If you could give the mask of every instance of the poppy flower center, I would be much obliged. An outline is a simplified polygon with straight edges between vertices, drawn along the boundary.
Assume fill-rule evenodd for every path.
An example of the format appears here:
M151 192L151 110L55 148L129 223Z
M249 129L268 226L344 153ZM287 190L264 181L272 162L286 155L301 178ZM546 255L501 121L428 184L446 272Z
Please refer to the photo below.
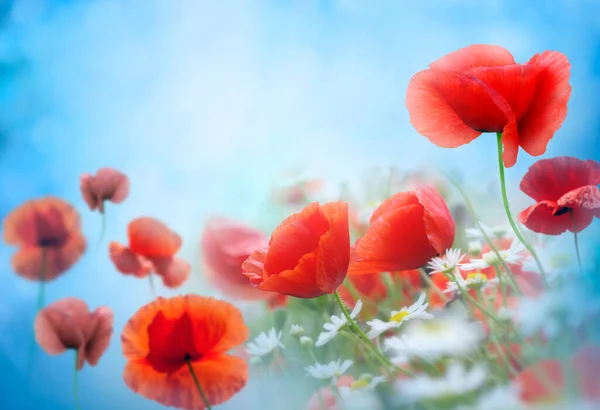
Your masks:
M50 236L46 237L40 237L37 242L37 246L39 247L46 248L57 248L62 246L66 243L66 239L65 237L57 236Z
M570 210L570 208L564 207L563 208L559 208L554 211L553 214L555 216L560 216L565 214L569 212Z
M158 372L163 373L172 373L178 370L185 365L187 360L194 361L200 360L203 356L203 353L198 351L195 344L193 336L193 324L188 312L175 319L170 319L166 318L163 312L159 312L148 327L149 351L146 357L147 362Z

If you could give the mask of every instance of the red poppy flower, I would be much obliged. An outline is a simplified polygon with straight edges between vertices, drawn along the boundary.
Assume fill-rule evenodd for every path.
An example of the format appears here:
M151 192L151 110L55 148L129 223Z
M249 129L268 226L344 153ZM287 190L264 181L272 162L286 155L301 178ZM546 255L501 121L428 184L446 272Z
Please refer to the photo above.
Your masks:
M569 84L570 64L567 58L559 52L549 51L534 55L526 64L518 64L506 49L492 45L471 45L449 54L430 64L430 68L419 72L411 79L407 90L406 103L412 124L418 132L440 147L453 148L469 143L484 132L502 133L504 166L511 167L516 163L519 145L530 155L538 156L543 154L549 141L560 127L566 117L571 88Z
M452 216L442 196L432 186L425 186L413 191L398 193L384 201L375 211L370 219L371 224L364 236L357 242L355 251L357 257L353 259L349 269L349 274L368 274L380 272L392 272L416 269L426 264L428 260L450 248L454 240L455 226Z
M520 384L522 389L521 396L526 402L547 402L560 399L565 393L566 378L572 373L576 379L575 383L581 394L588 402L600 403L600 346L589 344L578 350L568 365L570 369L558 360L544 360L528 367L517 376L515 381Z
M256 250L242 265L243 272L258 289L277 292L301 298L312 298L334 293L344 280L350 259L350 245L347 203L341 202L331 202L323 205L316 203L310 204L299 213L294 214L283 221L273 232L268 247Z
M82 369L85 361L94 367L108 347L113 330L113 312L107 307L98 307L95 311L90 312L85 302L77 298L69 297L53 303L43 309L38 313L34 323L35 337L41 348L50 355L58 355L69 349L77 350L77 370Z
M129 178L124 174L117 170L110 168L100 168L94 176L87 173L82 174L80 178L80 190L85 201L92 211L98 209L102 215L104 212L104 202L108 200L116 204L122 203L127 198L129 191Z
M193 295L186 295L167 299L159 297L136 312L126 325L121 336L123 354L128 361L123 374L125 383L134 391L149 399L154 400L166 406L189 409L204 409L205 405L195 384L191 368L210 404L215 405L225 402L244 387L248 378L248 364L241 358L232 356L226 353L247 341L249 333L240 311L229 303L215 299Z
M11 258L12 266L16 273L25 278L34 281L49 281L54 279L71 268L80 258L86 248L86 240L81 232L80 217L76 209L62 199L48 196L44 198L31 200L23 204L11 212L4 221L3 228L3 238L5 243L19 247L19 251Z
M128 226L129 243L127 247L112 241L109 246L109 255L117 270L122 273L142 278L153 272L160 276L165 286L172 288L179 287L188 278L191 268L189 264L185 261L174 257L180 248L182 243L180 236L158 220L147 217L142 217L131 221Z
M520 183L521 190L537 202L519 214L519 221L533 231L549 235L558 235L566 231L578 232L590 225L594 217L600 217L600 190L597 186L600 182L600 163L592 160L585 161L572 157L563 156L538 161L530 167Z
M201 249L203 257L204 271L209 282L227 296L234 299L250 301L255 300L280 300L280 294L273 292L264 292L257 289L252 285L246 276L242 274L242 264L256 249L268 246L268 238L261 232L236 221L218 217L208 221L204 229L201 241Z

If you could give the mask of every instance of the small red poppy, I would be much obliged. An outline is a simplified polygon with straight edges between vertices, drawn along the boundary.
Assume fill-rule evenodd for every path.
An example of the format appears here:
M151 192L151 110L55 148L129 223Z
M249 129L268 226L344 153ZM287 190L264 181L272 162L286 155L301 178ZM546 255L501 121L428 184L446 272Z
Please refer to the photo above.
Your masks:
M600 182L600 163L592 160L582 160L572 157L562 156L538 161L532 165L522 179L520 186L521 190L537 202L519 214L519 221L533 231L549 235L558 235L566 231L578 232L590 225L594 217L600 217L600 190L597 186Z
M211 218L206 224L201 238L201 249L203 258L204 272L209 282L225 295L233 299L250 301L255 300L266 300L278 304L281 295L274 292L264 292L257 289L252 285L246 276L242 274L242 264L256 249L268 246L268 238L260 231L236 221L220 217Z
M36 341L45 352L51 355L61 354L68 349L73 349L77 351L77 370L82 369L85 361L94 367L108 347L113 330L113 311L107 307L98 307L95 311L90 312L85 302L77 298L69 297L53 303L40 311L35 319L34 326Z
M125 246L115 242L109 243L109 255L117 270L122 273L142 278L153 272L160 276L165 286L172 288L179 287L188 278L191 268L188 262L174 257L182 245L181 237L161 222L155 219L147 217L142 217L129 222L128 231L129 245Z
M119 171L111 168L100 168L95 175L85 173L80 176L80 190L85 201L92 211L96 209L102 214L104 213L104 202L108 200L116 204L122 203L126 198L129 192L129 179L126 175Z
M332 202L322 205L315 203L308 205L300 212L292 215L283 221L272 233L268 247L256 250L242 265L243 272L259 290L271 291L301 298L312 298L334 293L344 280L348 267L350 256L350 244L348 214L348 205L344 202Z
M436 189L430 186L424 186L414 191L401 192L387 199L376 209L371 218L371 224L364 236L357 243L355 249L356 256L351 262L348 274L369 274L381 272L392 272L416 269L423 266L433 257L451 247L454 240L455 230L455 224L451 214L443 198Z
M86 248L86 241L81 231L80 216L76 209L62 199L48 196L44 198L31 200L18 207L5 218L3 226L3 238L5 243L20 247L11 260L13 268L18 275L33 281L49 281L54 279L71 268L80 259Z
M512 167L516 162L519 146L534 157L543 154L549 141L565 120L571 89L569 82L571 65L565 55L555 51L547 51L535 55L525 64L518 64L506 49L493 45L471 45L449 54L430 64L430 68L419 72L411 79L407 89L406 102L412 124L418 132L440 147L453 148L469 143L485 132L501 133L504 147L503 159L505 167Z
M240 311L229 303L212 298L193 295L188 295L166 299L161 297L139 309L127 323L121 337L123 353L127 361L123 377L128 387L145 397L167 406L188 409L204 409L205 405L195 383L194 374L211 405L223 404L244 387L248 378L248 365L243 359L227 354L246 341L249 333Z

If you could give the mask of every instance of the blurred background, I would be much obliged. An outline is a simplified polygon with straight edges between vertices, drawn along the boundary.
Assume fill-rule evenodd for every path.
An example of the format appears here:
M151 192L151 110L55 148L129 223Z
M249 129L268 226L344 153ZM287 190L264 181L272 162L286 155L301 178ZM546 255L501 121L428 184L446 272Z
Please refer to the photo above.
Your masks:
M549 145L545 157L568 155L599 160L600 102L600 2L592 0L483 0L362 1L358 0L201 1L197 0L0 0L0 217L28 199L52 194L66 199L80 209L90 249L72 270L47 286L47 303L68 296L81 297L92 307L107 305L115 309L115 331L110 349L95 368L86 367L80 374L79 388L83 409L157 409L162 407L133 393L122 382L123 359L119 339L123 325L134 312L151 298L147 283L116 273L103 246L95 250L100 231L100 215L88 211L79 192L79 175L106 166L118 168L131 178L131 193L124 205L107 208L107 240L125 241L127 221L144 214L163 220L185 239L180 255L193 263L194 270L185 287L174 292L157 287L160 296L192 291L206 295L219 294L205 284L198 268L198 244L204 222L209 215L220 214L259 226L270 217L264 214L270 188L291 167L303 167L335 187L345 180L353 180L373 166L396 166L404 170L427 168L461 172L466 190L499 199L494 136L488 135L456 150L439 149L412 129L403 101L410 76L444 54L476 42L504 45L521 63L542 50L560 50L571 60L573 90L566 122ZM33 378L26 375L27 350L39 286L17 277L9 268L13 249L2 246L0 250L0 382L3 387L2 409L72 409L72 355L48 357L38 350ZM518 190L518 181L535 159L522 152L517 165L506 172L514 210L529 202ZM265 392L252 383L221 409L251 408Z

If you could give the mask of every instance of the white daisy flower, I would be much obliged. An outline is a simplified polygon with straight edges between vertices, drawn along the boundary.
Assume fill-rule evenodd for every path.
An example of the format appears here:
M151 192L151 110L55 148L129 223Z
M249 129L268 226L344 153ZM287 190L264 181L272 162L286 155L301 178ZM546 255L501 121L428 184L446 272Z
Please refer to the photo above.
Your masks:
M455 281L448 282L446 288L443 292L446 293L450 293L459 292L461 288L464 289L486 289L495 286L499 282L499 278L494 278L490 279L484 274L480 272L473 273L469 273L466 277L459 276L455 277Z
M291 327L290 331L290 335L294 337L301 337L304 333L304 328L301 326L296 324L292 324Z
M246 349L247 353L252 356L261 357L265 356L271 353L278 348L284 349L285 347L280 340L282 336L282 332L277 333L275 329L271 328L268 334L262 332L255 338L253 342L247 344Z
M469 263L459 264L459 269L466 270L485 269L491 266L498 266L503 262L514 264L522 262L526 257L523 253L526 249L524 245L518 240L513 240L508 250L498 250L500 257L492 250L483 254L481 259L471 259Z
M414 319L432 319L433 315L427 312L428 303L425 303L426 295L423 293L415 303L408 307L404 307L398 311L391 311L390 320L386 322L378 319L376 319L367 322L367 325L371 326L371 330L368 332L367 336L372 339L382 334L391 329L397 328L407 321Z
M436 360L442 357L452 357L467 356L479 347L485 336L485 332L478 322L470 321L465 313L454 312L450 311L444 315L427 321L416 321L409 324L401 336L388 338L384 342L384 349L390 353L391 359L395 364L400 364L406 361L406 358L420 357L426 360Z
M329 379L334 380L340 377L353 365L353 361L349 360L342 361L338 360L336 361L332 361L327 364L315 363L314 365L306 367L305 369L311 376L315 378L324 380Z
M460 276L458 271L458 267L460 262L466 255L462 254L460 249L447 249L445 255L442 257L436 257L431 260L427 263L427 267L431 270L430 274L440 273L444 273L447 275L451 275Z
M481 228L490 239L500 239L505 238L508 234L512 232L511 227L504 225L497 225L493 227L490 227L480 222L479 223ZM465 233L469 239L486 240L480 229L475 227L465 229Z
M348 322L345 316L343 314L340 316L331 315L331 323L325 323L323 327L325 331L319 334L317 341L315 345L319 347L324 345L333 339L338 333L341 328L345 326ZM354 308L350 314L350 316L353 320L358 315L362 307L362 301L358 300Z
M385 377L379 376L374 377L370 375L361 376L357 381L355 381L349 386L340 386L338 389L341 397L345 399L373 390L377 385L385 381Z
M446 373L441 377L434 378L427 375L421 375L397 382L395 386L400 396L407 402L412 403L423 400L434 399L441 397L465 395L482 387L486 381L489 372L487 367L482 364L478 364L470 369L466 369L461 363L452 363L447 369Z

